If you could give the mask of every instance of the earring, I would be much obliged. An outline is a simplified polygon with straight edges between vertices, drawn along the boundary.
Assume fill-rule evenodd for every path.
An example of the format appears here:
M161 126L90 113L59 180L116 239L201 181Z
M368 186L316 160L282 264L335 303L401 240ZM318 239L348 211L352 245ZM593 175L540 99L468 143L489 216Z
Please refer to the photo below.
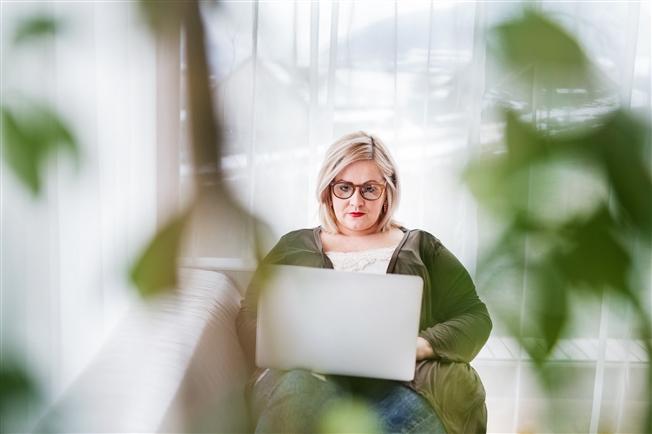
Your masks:
M383 206L383 212L385 213L387 212L387 208L388 208L387 202L385 202Z

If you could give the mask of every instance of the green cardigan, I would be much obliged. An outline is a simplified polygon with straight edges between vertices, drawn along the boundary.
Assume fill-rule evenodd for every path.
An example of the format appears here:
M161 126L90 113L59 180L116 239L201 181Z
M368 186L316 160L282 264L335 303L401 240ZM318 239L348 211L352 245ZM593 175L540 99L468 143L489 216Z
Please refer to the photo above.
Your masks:
M473 368L468 364L478 353L488 338L492 325L486 306L478 297L472 280L462 264L430 233L420 230L410 230L400 227L405 234L391 257L387 271L389 273L421 276L424 282L420 321L420 335L429 342L435 353L432 359L416 362L414 380L407 385L426 398L433 407L442 421L448 433L486 432L486 419L485 392L479 377ZM262 261L266 264L296 265L323 268L334 268L323 249L320 236L321 226L311 229L296 230L284 235ZM238 334L249 363L253 366L255 351L256 303L261 275L258 268L248 289L237 320Z

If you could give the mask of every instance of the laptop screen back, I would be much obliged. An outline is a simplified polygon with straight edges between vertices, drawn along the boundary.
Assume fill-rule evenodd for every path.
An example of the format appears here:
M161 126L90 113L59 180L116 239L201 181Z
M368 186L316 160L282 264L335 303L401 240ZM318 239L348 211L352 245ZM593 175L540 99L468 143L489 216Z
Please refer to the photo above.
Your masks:
M260 367L266 367L286 370L300 368L320 373L409 381L413 379L423 282L419 276L346 272L327 269L283 265L270 267L269 276L260 293L258 305L256 364Z

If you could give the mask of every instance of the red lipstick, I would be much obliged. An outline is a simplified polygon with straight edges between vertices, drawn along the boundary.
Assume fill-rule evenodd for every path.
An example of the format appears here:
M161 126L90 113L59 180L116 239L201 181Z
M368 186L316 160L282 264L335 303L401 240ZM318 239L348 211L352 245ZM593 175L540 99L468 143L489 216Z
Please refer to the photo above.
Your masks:
M351 212L353 213L348 213L353 217L360 217L364 215L364 213L360 212Z

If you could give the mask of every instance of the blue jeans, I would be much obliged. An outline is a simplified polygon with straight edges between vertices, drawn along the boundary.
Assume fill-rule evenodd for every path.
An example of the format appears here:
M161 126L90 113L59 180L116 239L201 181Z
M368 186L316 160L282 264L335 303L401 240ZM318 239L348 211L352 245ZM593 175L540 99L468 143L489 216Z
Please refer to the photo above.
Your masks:
M330 375L323 376L303 370L278 371L270 369L255 383L251 392L251 413L256 424L255 433L277 433L304 432L317 433L322 427L323 417L337 404L356 401L365 402L373 412L382 432L393 433L428 433L445 434L446 432L438 416L426 400L403 383L396 381Z

